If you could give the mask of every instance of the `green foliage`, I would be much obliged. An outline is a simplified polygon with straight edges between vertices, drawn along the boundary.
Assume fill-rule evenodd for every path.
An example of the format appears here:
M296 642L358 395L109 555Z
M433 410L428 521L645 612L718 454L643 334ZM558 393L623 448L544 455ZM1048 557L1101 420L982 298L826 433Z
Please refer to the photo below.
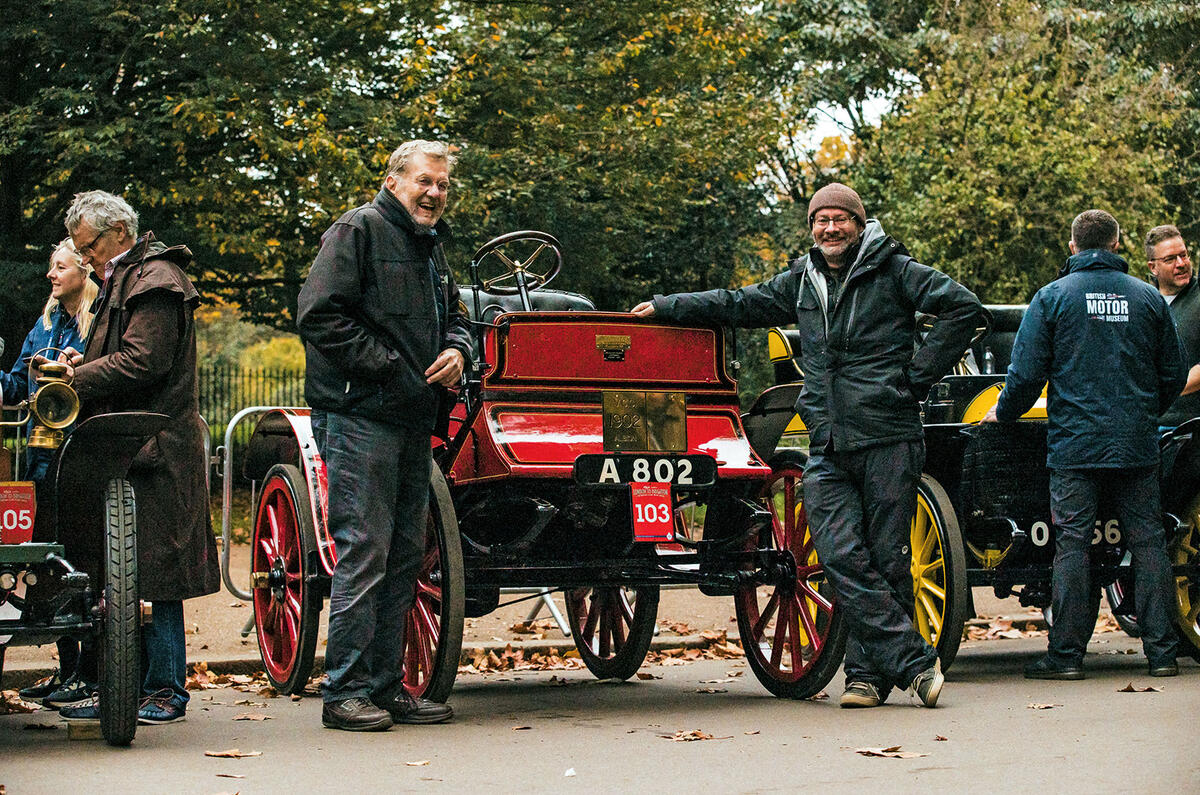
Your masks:
M240 362L242 369L294 370L299 371L305 370L305 357L303 345L297 335L282 335L248 345L241 353Z

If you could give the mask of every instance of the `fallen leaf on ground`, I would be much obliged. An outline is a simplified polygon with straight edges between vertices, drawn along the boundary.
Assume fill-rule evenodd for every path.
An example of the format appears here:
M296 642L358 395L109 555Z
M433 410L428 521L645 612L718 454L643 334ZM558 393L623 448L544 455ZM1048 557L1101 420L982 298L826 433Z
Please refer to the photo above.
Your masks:
M405 762L406 766L427 766L430 764L430 760L418 760L416 761L411 761Z
M669 622L664 626L668 630L682 636L692 634L692 628L687 624L683 622Z
M215 776L220 777L234 779L244 779L246 775L238 774L223 773L219 773Z
M1122 631L1121 627L1113 616L1109 614L1103 613L1098 616L1094 627L1093 634L1116 632Z
M229 607L234 608L243 608L246 606L244 602L236 601L238 602L233 602L229 604Z
M1116 692L1134 693L1135 692L1162 692L1161 688L1157 688L1152 686L1148 686L1140 688L1134 686L1132 682L1131 682Z
M564 773L564 777L574 777L577 775L574 768L568 768Z
M261 756L263 752L255 751L243 752L236 748L220 751L205 751L204 754L206 757L227 758L240 758Z
M272 718L264 713L240 713L233 718L234 721L264 721L269 720Z
M731 678L723 678L719 679L705 680L700 680L699 684L722 684L731 682L734 680Z
M662 676L647 672L642 672L640 671L636 674L638 679L643 680L651 680L662 679Z
M1008 618L997 618L990 621L987 627L972 626L966 629L966 639L975 640L1017 639L1040 636L1046 634L1046 630L1039 630L1035 624L1026 622L1024 630L1013 626L1013 620Z
M947 741L948 739L947 737L940 735L935 735L934 740L937 741Z
M1029 703L1027 706L1028 709L1043 710L1064 706L1062 704L1046 703Z
M261 707L265 707L267 705L263 702L256 702L249 699L243 699L234 702L234 705L243 706Z
M760 730L755 730L753 731L746 731L745 730L744 735L751 736L760 734Z
M15 690L4 690L0 695L0 714L26 714L35 712L41 709L40 705L35 703L22 700L19 695L19 691Z
M719 740L732 739L732 737L717 737L697 729L689 731L680 730L671 735L660 735L660 737L677 742L688 742L710 740Z
M930 754L919 752L902 751L900 745L883 748L861 748L855 749L855 753L870 757L901 758L903 759L925 757Z
M698 688L694 691L698 693L715 694L724 693L728 692L726 688L705 687L701 687L703 688Z
M808 698L808 700L813 701L821 701L829 699L829 695L824 691L822 691Z
M533 728L530 726L515 726L511 728L514 731L521 731L530 730Z

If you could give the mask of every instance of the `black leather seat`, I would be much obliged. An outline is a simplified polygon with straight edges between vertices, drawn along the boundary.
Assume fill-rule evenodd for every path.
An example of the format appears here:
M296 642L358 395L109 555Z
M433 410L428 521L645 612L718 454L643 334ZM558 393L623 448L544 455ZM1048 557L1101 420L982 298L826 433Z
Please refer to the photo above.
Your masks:
M460 285L460 298L466 304L469 319L492 323L501 313L521 311L523 307L519 295L501 295L480 290L478 302L480 317L475 317L476 305L475 301L476 289L475 285ZM577 293L543 288L529 292L530 301L535 311L594 311L597 307L586 297Z

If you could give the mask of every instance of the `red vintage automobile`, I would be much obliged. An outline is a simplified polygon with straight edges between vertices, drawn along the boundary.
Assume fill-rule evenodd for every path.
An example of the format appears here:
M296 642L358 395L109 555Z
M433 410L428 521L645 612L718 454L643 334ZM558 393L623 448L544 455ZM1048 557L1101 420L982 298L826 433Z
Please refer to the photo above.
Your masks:
M596 309L585 297L545 288L562 267L562 251L556 239L542 232L518 232L495 238L476 252L471 264L472 285L462 291L476 331L477 361L466 379L444 435L435 437L425 560L408 620L404 671L410 692L444 700L458 672L464 616L482 616L498 607L501 589L534 588L563 592L572 638L585 665L599 678L630 678L643 662L653 635L661 586L691 584L707 595L734 597L739 633L751 667L766 689L780 697L805 698L820 692L839 667L846 642L843 622L812 547L797 487L801 473L786 456L776 467L755 453L739 415L736 383L726 368L726 340L718 329L679 326ZM268 678L283 692L302 690L312 668L319 618L337 556L326 522L326 478L305 408L254 408L239 415L259 414L240 473L255 485L251 586L245 593L225 576L230 591L252 597L258 641ZM222 458L227 518L234 475L228 431Z

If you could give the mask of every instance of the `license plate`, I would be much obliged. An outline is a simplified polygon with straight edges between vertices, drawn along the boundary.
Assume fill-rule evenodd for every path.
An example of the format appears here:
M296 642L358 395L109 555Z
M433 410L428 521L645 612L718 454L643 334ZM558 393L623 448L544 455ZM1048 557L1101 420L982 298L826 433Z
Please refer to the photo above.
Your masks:
M17 544L31 541L36 511L36 500L33 482L2 482L0 486L0 544Z
M715 459L706 455L673 456L669 455L618 455L588 454L577 457L574 467L574 477L577 483L588 485L613 486L642 483L664 483L686 488L709 486L715 482L717 467Z
M669 542L674 541L673 509L670 484L663 482L646 482L630 484L632 517L634 540L641 542Z

